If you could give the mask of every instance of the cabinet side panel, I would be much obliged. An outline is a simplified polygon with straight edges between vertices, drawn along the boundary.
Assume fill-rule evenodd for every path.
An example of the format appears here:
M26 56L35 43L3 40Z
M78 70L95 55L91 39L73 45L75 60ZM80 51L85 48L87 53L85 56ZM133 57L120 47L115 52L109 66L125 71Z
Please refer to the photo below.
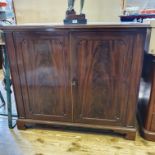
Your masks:
M146 32L147 31L143 30L140 32L135 33L134 43L133 48L134 58L133 56L132 71L130 77L131 81L130 86L129 96L127 109L126 122L126 126L130 127L134 127L135 126L136 110L138 100L138 96L140 80L142 69L142 65L144 50L145 38Z
M9 59L10 68L11 72L12 81L13 83L13 87L15 94L15 98L16 102L17 110L19 117L20 118L24 118L25 116L25 110L23 102L23 98L20 85L19 72L17 64L16 55L15 49L16 50L14 46L14 42L12 32L5 32L5 39L6 45L7 55Z

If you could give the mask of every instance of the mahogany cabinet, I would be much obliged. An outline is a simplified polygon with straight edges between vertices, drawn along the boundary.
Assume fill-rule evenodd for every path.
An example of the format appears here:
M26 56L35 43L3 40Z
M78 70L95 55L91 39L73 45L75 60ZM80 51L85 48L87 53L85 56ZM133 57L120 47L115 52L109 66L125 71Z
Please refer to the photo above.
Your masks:
M139 85L141 73L145 38L148 25L138 24L116 24L114 25L56 25L51 26L47 25L41 26L10 26L3 28L5 33L5 37L10 65L17 107L19 118L17 124L19 129L23 129L28 124L50 124L64 126L84 127L111 130L123 134L129 139L134 139L136 131L135 122L136 109Z
M155 141L155 58L154 56L149 54L145 54L144 64L142 78L143 78L143 82L141 82L141 90L140 88L141 97L138 104L138 116L139 122L140 132L143 137L144 138L148 140Z

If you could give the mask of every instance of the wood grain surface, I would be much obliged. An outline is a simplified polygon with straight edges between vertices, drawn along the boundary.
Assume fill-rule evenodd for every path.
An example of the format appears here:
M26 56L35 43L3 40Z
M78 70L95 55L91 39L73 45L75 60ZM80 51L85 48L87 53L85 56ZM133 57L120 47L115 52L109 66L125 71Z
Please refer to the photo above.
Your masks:
M130 27L124 24L124 25L95 25L53 26L49 27L39 26L15 26L6 28L5 33L7 49L9 58L18 111L19 115L18 126L20 129L24 129L25 125L33 123L50 124L56 122L61 125L65 122L68 127L68 125L75 126L92 127L96 124L104 129L108 129L114 131L125 134L127 139L134 139L136 131L135 126L136 109L141 72L146 32L147 25L138 24Z

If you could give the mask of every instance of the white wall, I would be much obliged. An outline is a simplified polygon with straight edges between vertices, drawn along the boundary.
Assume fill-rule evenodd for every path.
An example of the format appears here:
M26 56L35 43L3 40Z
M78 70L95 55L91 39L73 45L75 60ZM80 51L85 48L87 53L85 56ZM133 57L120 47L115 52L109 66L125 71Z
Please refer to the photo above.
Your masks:
M32 23L41 22L39 23L48 22L62 22L65 17L65 13L67 6L67 0L14 0L15 11L16 13L17 23ZM121 1L123 0L85 0L84 11L82 12L86 13L86 16L89 22L99 22L103 21L112 22L119 21L119 17L118 17L121 13ZM77 11L79 11L80 0L76 0L75 5L76 12Z

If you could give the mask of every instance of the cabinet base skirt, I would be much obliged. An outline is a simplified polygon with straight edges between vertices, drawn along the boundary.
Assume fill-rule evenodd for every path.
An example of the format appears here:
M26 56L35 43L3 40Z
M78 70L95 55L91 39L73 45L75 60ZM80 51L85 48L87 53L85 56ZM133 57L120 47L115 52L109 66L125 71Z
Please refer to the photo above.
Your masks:
M139 126L139 131L141 136L145 139L151 141L155 141L155 132L150 131L144 128L145 124L141 122L144 122L143 114L139 112L141 111L138 111L137 113L137 115Z
M124 136L125 136L126 139L131 140L135 140L136 134L136 129L134 128L121 127L113 126L94 125L93 123L93 125L89 124L77 123L61 122L55 121L44 121L40 120L24 119L18 119L17 121L17 125L18 129L23 130L25 130L28 126L29 125L37 124L41 125L45 124L43 125L50 125L62 127L71 127L84 128L104 130L111 131L115 133L118 133Z
M140 131L141 136L145 139L151 141L155 141L155 132L152 132L143 128L141 128Z

